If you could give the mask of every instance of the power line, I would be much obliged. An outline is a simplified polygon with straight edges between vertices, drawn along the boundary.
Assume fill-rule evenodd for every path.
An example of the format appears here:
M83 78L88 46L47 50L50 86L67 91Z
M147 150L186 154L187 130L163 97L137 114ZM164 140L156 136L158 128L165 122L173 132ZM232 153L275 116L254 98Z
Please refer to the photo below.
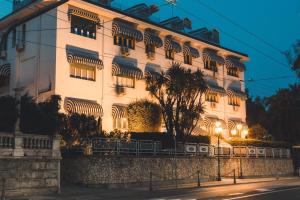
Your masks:
M216 14L221 17L228 21L232 24L234 25L245 32L262 42L269 47L283 55L283 51L276 47L272 44L261 38L261 37L254 33L248 30L248 29L234 21L230 18L227 16L223 14L217 10L209 6L202 1L195 1L204 7L208 9Z

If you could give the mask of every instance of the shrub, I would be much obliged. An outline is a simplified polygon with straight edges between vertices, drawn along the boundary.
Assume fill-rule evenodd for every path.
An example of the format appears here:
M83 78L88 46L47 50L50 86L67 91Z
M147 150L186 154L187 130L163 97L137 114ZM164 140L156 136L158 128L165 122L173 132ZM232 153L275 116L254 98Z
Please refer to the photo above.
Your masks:
M14 97L8 96L2 96L4 97L0 97L0 131L9 132L13 132L17 117L18 113L17 110L17 106L18 102L17 101Z
M233 146L247 146L264 147L272 147L277 148L290 147L290 146L287 142L275 141L267 141L251 139L233 139L235 140L227 141L227 142Z
M162 118L160 106L158 104L151 102L147 100L140 100L129 104L128 109L127 107L128 117L128 125L129 131L136 132L157 132L160 130Z

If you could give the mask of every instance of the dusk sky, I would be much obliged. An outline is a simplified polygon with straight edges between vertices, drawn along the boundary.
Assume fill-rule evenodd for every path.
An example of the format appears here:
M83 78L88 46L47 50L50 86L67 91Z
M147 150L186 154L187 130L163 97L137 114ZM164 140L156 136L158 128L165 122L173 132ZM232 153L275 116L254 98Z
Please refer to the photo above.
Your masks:
M192 20L193 29L204 27L212 28L216 28L220 31L221 45L247 54L249 55L250 61L246 63L247 68L246 75L246 80L253 79L251 82L247 81L245 85L249 88L251 96L268 96L273 94L280 88L286 87L297 80L294 74L289 68L285 57L279 52L288 50L293 43L300 38L300 0L290 0L286 1L272 0L203 0L178 0L177 4L174 8L174 16L187 17ZM113 5L118 7L127 8L135 4L144 2L150 4L162 5L167 1L161 0L115 0ZM154 18L162 20L166 19L172 16L172 10L171 6L162 6L159 13L155 14ZM0 0L0 17L7 15L11 10L11 4L12 0ZM241 30L245 27L246 31ZM262 79L270 79L268 80L260 80Z

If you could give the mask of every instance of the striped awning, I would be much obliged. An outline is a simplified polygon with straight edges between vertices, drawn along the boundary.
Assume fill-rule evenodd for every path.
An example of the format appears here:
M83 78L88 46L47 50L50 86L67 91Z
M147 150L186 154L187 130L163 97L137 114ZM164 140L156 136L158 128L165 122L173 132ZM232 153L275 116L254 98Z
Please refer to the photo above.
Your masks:
M128 23L115 20L113 21L112 30L112 34L113 36L120 35L126 36L134 39L138 42L142 41L143 40L143 36L142 32L138 30L132 25Z
M144 41L145 45L153 45L157 48L159 48L163 46L163 42L161 38L160 38L155 30L148 28L146 30L145 28L144 37Z
M217 93L221 95L226 95L226 91L223 87L219 86L215 83L208 81L207 82L207 88L206 92L211 93Z
M143 77L143 72L137 67L135 62L134 62L129 59L123 58L124 59L118 58L113 60L112 67L112 75L115 76L132 77L130 78L142 79Z
M113 104L112 109L112 116L114 119L119 118L127 118L127 105L121 104Z
M161 74L160 69L161 71L161 66L159 65L153 64L151 63L150 65L148 62L145 68L145 77L148 76L152 76L150 77L156 76L160 76Z
M232 56L228 56L227 58L226 56L225 63L226 68L237 68L241 71L244 71L245 69L245 67L244 62L243 64L240 60L240 58Z
M214 116L206 116L203 121L204 126L208 129L211 128L215 128L218 122L219 124L220 122L220 125L222 128L226 128L227 126L226 127L226 123L225 121Z
M228 123L228 129L231 130L236 129L236 127L239 123L240 124L244 127L247 127L246 123L244 121L243 123L241 119L229 119L227 125Z
M193 47L191 47L189 42L185 42L187 43L184 43L183 48L183 54L186 55L190 55L194 58L196 58L200 57L200 55L198 49L197 49Z
M67 59L69 63L74 64L81 64L97 68L99 70L103 69L103 64L102 60L101 60L96 56L95 55L84 52L75 51L69 50L67 50Z
M95 25L96 23L98 28L100 28L101 27L100 22L100 20L98 14L87 11L76 7L70 7L68 11L68 16L70 21L72 15L84 18L91 21L95 22Z
M218 63L219 64L223 65L225 61L224 60L222 57L217 54L217 51L212 49L207 48L205 49L204 49L202 53L202 57L204 61L214 61Z
M70 114L76 113L80 114L91 115L96 117L100 117L103 116L103 111L102 106L95 101L87 100L83 99L79 99L75 98L67 97L64 102L64 110Z
M180 53L182 51L182 47L181 46L176 40L172 38L173 37L169 35L167 36L166 36L164 45L164 49L167 50L174 50L176 53Z
M193 129L192 134L193 135L209 135L208 132L199 126L197 126Z
M10 64L2 64L4 65L0 65L0 77L9 77L10 76L11 68Z
M247 94L244 92L238 89L234 88L228 88L227 91L227 95L231 97L233 96L238 97L242 99L247 99Z

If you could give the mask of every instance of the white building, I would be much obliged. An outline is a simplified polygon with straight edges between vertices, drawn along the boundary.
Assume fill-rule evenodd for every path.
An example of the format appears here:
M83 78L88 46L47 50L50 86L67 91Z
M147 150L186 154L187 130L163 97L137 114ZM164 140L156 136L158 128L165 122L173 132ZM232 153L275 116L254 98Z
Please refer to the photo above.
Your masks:
M158 10L157 6L149 6L141 4L126 10L120 10L110 6L111 0L15 0L13 13L1 19L0 24L1 38L0 81L0 95L14 95L14 88L25 87L24 91L29 93L41 101L53 94L61 95L64 102L63 111L68 112L79 112L101 116L103 123L103 129L109 131L115 128L126 129L126 113L124 107L131 102L137 99L150 97L145 88L144 74L152 71L166 70L173 61L180 62L187 68L194 70L200 68L206 76L209 87L205 99L205 115L202 122L197 129L202 134L209 134L214 130L215 122L220 121L227 129L227 135L234 134L238 124L240 129L245 125L246 109L245 111L244 74L245 67L243 63L248 60L247 55L221 46L219 42L219 33L215 30L210 31L206 29L188 30L192 24L187 18L181 19L177 17L160 22L150 21L150 15Z

